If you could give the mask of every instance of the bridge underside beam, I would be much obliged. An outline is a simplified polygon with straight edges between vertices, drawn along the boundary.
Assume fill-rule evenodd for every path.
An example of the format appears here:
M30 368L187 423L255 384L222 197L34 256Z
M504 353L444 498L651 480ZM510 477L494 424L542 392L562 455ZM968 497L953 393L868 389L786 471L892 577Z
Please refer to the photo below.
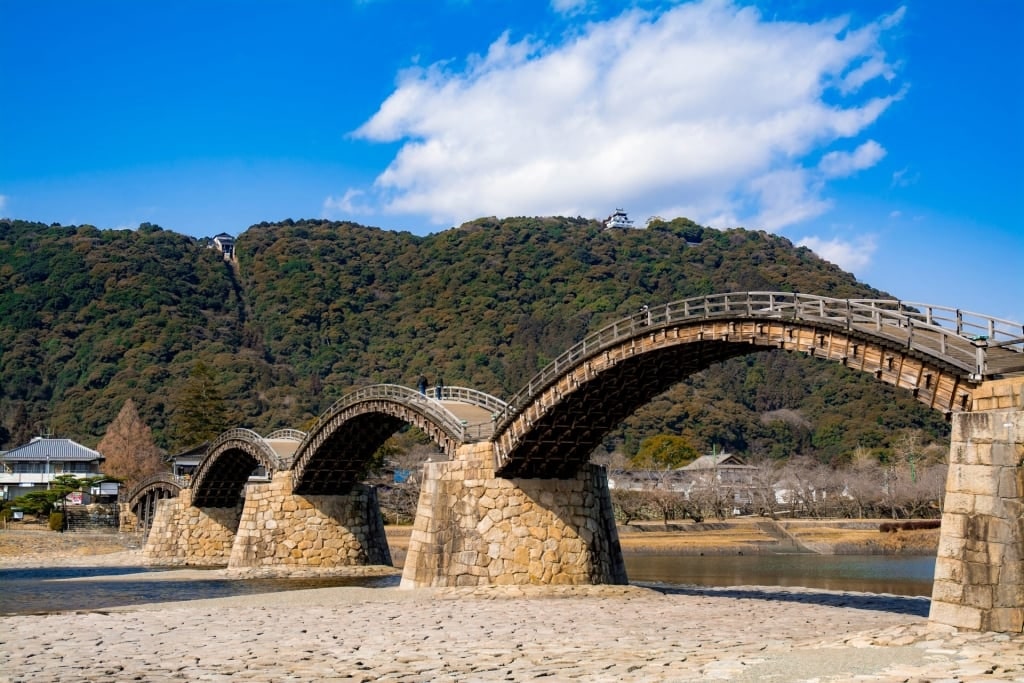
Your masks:
M247 489L245 503L228 568L288 566L336 567L358 565L392 565L375 488L361 484L354 485L346 495L296 495L293 490L292 471L277 472L270 483L250 485Z
M497 446L499 476L542 477L567 475L586 460L605 435L626 417L669 387L717 362L763 350L784 350L839 363L911 392L920 402L946 414L974 409L973 393L978 385L964 380L954 366L942 363L893 339L835 325L779 319L755 320L719 320L695 322L648 331L589 357L567 369L506 425L500 425Z
M126 532L146 531L151 527L155 515L157 503L161 500L173 498L179 494L180 488L163 485L153 485L140 492L130 501L119 504L119 531Z
M364 477L373 455L385 441L407 423L398 417L377 413L368 413L353 417L341 416L337 418L338 426L329 425L323 431L323 436L313 442L307 450L308 456L301 462L296 464L295 492L302 495L343 495L348 493L354 485Z
M457 460L426 464L417 515L403 572L402 587L531 584L625 584L627 579L604 469L588 464L566 479L510 479L494 476L492 443L482 443L460 447Z
M231 449L222 453L200 480L194 481L193 496L193 504L202 507L233 508L240 505L242 493L247 481L260 463L252 454L240 449Z
M497 473L503 477L559 478L570 476L587 461L605 436L636 410L686 377L715 363L759 350L747 344L724 345L710 342L670 346L646 353L630 354L609 364L607 369L594 369L588 378L566 377L522 417L530 421L529 432L504 459Z

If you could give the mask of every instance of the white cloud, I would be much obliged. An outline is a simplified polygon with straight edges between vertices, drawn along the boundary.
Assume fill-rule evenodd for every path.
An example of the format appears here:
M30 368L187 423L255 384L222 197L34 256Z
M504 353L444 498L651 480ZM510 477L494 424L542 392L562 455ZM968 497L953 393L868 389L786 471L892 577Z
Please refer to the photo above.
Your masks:
M554 11L561 14L575 14L584 10L588 4L588 0L551 0L551 6Z
M844 270L855 273L868 266L877 247L875 235L865 235L851 241L847 241L837 238L827 240L816 236L805 237L798 242L797 246L805 246L809 248L822 258L838 266Z
M917 183L920 177L919 173L915 171L912 172L909 168L904 168L894 172L892 176L891 187L906 187Z
M850 153L837 151L831 152L825 155L819 164L819 168L826 178L837 178L850 176L859 171L872 167L886 155L886 151L880 144L873 140L868 140Z
M750 189L756 196L760 211L752 220L752 227L772 231L824 214L831 206L831 202L819 198L820 185L812 180L808 172L800 168L792 168L773 171L753 180L750 184Z
M6 208L7 201L8 199L6 195L0 195L0 211L4 211Z
M328 196L323 203L322 212L325 217L342 217L353 214L363 214L371 212L373 210L362 203L366 192L349 187L341 197Z
M397 154L363 199L381 212L429 216L438 225L458 223L482 215L604 215L614 206L625 206L639 219L652 213L671 215L665 207L688 207L694 220L735 219L754 227L778 229L829 209L823 180L845 168L856 170L874 164L885 150L875 141L864 142L852 153L831 152L817 169L813 157L838 140L858 137L901 93L878 98L862 94L864 84L894 76L879 42L884 28L899 21L899 12L857 29L841 18L807 24L767 21L755 9L717 0L685 3L663 12L630 11L608 21L589 23L557 45L499 37L484 56L469 57L460 70L447 63L402 72L396 89L354 136L365 140L402 143ZM555 8L574 5L570 0L553 0Z

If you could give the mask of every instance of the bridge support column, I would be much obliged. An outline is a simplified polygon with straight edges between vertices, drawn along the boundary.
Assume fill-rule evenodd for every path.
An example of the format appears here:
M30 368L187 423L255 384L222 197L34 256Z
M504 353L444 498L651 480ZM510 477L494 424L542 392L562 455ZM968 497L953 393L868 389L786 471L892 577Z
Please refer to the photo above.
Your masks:
M241 506L226 508L201 508L191 505L191 489L182 489L177 497L157 501L156 511L143 553L145 563L151 565L181 565L208 566L227 565L241 514Z
M271 483L249 485L238 531L230 557L229 568L280 566L302 566L333 567L359 565L392 565L391 558L375 488L358 483L347 495L296 495L293 491L293 474L290 470L274 473Z
M587 464L576 476L566 479L503 479L495 476L492 443L479 443L460 447L456 460L426 464L417 514L401 581L402 588L507 584L625 584L627 579L604 468Z
M140 522L137 516L132 510L129 504L124 502L118 503L119 515L119 533L132 533L140 530Z
M1011 410L992 410L954 414L949 467L930 615L931 622L968 629L1024 633L1024 409L1019 406Z

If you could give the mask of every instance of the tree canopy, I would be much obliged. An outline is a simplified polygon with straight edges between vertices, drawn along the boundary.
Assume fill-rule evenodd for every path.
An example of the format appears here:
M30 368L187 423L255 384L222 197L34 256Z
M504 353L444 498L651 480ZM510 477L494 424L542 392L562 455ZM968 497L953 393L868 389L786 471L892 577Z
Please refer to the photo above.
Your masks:
M229 263L205 243L149 224L133 231L0 220L0 422L8 431L8 448L46 430L90 444L98 442L127 399L132 399L158 446L169 450L193 445L227 427L242 426L264 433L280 428L302 428L344 394L361 385L384 382L414 386L420 373L508 398L548 362L592 330L648 305L715 292L773 290L856 298L888 296L783 238L747 229L714 230L681 218L651 222L649 229L606 231L599 221L580 218L484 218L426 237L341 222L307 220L257 224L236 237L237 263ZM943 416L916 403L911 396L840 365L773 350L728 361L693 375L639 410L610 436L604 448L636 455L644 439L663 434L683 437L700 453L716 446L741 454L778 458L805 455L822 462L845 462L858 446L885 456L903 430L918 430L925 442L949 438ZM200 365L209 371L205 381L191 375Z

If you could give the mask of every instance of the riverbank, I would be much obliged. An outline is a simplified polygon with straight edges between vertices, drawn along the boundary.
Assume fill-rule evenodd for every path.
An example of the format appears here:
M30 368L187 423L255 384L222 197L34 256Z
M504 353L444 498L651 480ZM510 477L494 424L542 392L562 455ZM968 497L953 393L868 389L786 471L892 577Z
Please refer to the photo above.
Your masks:
M837 681L1024 680L1024 636L965 632L927 624L928 599L795 588L754 587L709 588L632 586L541 587L537 586L401 590L397 588L325 588L144 605L92 611L0 618L0 681L171 681L196 680L269 681L498 681L535 679L605 681ZM140 562L140 553L125 536L103 535L85 544L92 552L106 544L125 544L114 552L86 555L83 535L0 531L0 553L28 545L29 553L4 558L0 566L131 566ZM185 580L194 569L130 575L141 581ZM398 526L388 533L398 548L408 533ZM94 577L77 582L110 581L115 577ZM655 533L643 530L622 538Z
M938 549L939 529L904 530L887 533L878 530L886 520L858 519L829 519L825 520L791 519L775 520L751 517L699 523L672 520L669 524L647 522L636 522L619 528L619 539L624 552L662 553L680 555L749 554L790 552L808 552L827 555L934 555Z
M1024 680L1024 636L967 633L926 624L927 599L819 591L749 587L655 589L638 586L458 588L454 589L330 588L149 605L92 612L0 617L0 681L248 681L518 681L535 679L605 681L827 681Z
M811 552L821 554L896 554L935 555L938 543L939 529L883 533L878 530L882 520L768 520L761 518L738 518L726 521L701 523L675 521L666 526L660 523L641 522L619 527L620 544L624 553L688 555L725 555L794 552ZM38 558L67 565L109 566L140 561L136 556L144 541L141 534L95 533L60 533L51 531L42 525L26 524L0 530L0 566L32 566ZM412 526L386 526L385 530L395 567L403 566L412 530Z

